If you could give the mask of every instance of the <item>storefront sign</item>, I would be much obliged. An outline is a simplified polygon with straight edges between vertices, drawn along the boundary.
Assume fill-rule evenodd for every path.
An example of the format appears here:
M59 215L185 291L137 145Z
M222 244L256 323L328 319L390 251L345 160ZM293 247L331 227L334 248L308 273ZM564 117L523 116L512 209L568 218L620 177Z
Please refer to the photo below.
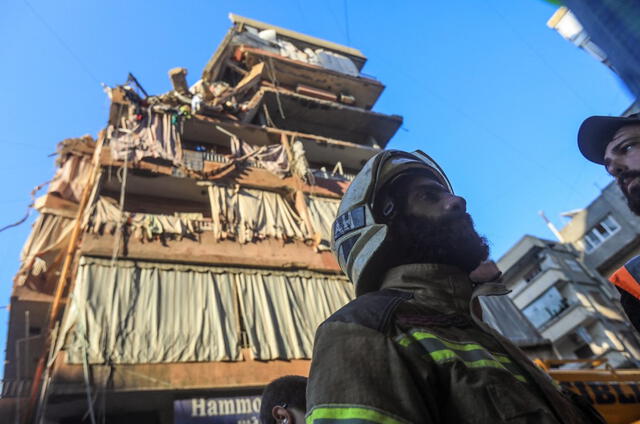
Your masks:
M236 397L225 397L207 398L203 397L177 400L174 401L174 424L258 424L261 400L261 396L240 396Z

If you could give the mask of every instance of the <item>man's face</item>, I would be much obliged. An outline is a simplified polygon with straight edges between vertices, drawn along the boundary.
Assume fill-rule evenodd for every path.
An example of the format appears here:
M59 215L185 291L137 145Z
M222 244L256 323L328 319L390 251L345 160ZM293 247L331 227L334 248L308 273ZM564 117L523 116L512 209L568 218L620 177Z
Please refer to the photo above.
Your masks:
M604 160L607 172L616 178L618 184L627 199L629 207L636 215L640 215L640 125L629 125L619 129L614 135L611 141L606 147Z
M453 265L470 272L488 257L488 247L485 240L476 233L470 216L466 211L466 203L464 199L448 192L446 188L434 179L421 175L405 180L406 187L399 187L407 196L402 202L399 215L392 220L391 227L404 249L405 263L440 263Z

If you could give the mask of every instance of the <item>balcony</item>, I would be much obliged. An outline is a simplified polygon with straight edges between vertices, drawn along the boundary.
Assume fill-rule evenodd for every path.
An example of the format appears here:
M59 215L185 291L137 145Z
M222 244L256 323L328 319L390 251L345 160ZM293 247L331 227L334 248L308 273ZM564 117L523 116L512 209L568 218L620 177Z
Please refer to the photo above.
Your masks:
M554 342L555 342L565 335L573 331L578 326L588 321L595 320L595 315L579 304L574 304L546 323L539 329L544 337Z
M521 288L510 295L516 305L519 309L523 309L525 307L541 295L558 281L567 280L566 276L562 270L554 268L550 268L544 271L543 271L525 285L521 286Z

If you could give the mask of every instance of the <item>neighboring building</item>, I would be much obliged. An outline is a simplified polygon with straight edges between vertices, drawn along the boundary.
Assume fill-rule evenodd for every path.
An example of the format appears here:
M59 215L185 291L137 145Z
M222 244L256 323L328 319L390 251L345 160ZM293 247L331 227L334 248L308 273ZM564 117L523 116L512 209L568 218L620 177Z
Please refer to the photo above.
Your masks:
M624 0L605 2L601 0L565 0L563 7L559 8L546 24L557 31L562 37L583 49L604 63L620 77L636 99L640 98L640 33L638 25L640 18L640 3L634 0Z
M516 344L531 359L558 359L557 355L550 340L543 337L540 333L522 313L508 296L488 296L479 298L482 306L483 320L485 322Z
M640 358L640 345L625 317L610 285L581 262L575 251L567 245L526 235L498 260L498 266L503 272L503 281L512 292L508 296L543 336L551 341L560 359L590 358L602 356L607 358L610 364L615 367L637 366L636 358Z
M169 71L174 90L158 96L149 96L132 75L126 85L108 89L111 103L108 127L97 136L66 140L59 144L56 175L35 206L40 213L22 253L22 262L12 292L0 417L3 422L47 422L190 423L205 416L214 422L256 422L262 388L271 380L287 374L307 375L316 326L353 297L353 289L329 250L330 230L340 199L351 178L369 158L386 145L402 123L402 117L370 111L385 86L360 72L367 59L357 50L233 15L233 26L206 67L200 80L189 88L184 68Z
M598 271L603 277L607 278L630 259L640 254L640 219L631 212L627 206L626 200L616 183L612 181L602 190L600 195L585 208L563 214L571 219L559 232L563 242L569 243L579 252L580 258L589 267Z
M547 26L555 30L566 40L587 52L597 60L605 64L606 66L611 67L605 52L592 41L589 35L575 16L567 7L560 7L547 22Z

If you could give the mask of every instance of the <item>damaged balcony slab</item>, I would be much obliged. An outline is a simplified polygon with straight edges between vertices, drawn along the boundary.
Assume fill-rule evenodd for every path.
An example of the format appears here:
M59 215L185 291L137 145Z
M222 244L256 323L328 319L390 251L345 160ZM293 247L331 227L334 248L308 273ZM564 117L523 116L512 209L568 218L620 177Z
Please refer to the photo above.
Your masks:
M99 387L103 387L110 377L109 390L129 392L133 391L164 390L168 388L179 388L187 390L202 390L242 388L253 387L260 388L286 373L293 374L308 375L310 360L302 359L262 361L247 359L248 360L233 362L217 362L141 364L91 365L91 373ZM82 365L67 364L64 354L57 357L55 365L53 391L52 396L79 394L85 395L84 377ZM86 411L86 398L83 406Z
M249 109L256 111L266 108L276 127L287 130L320 135L324 137L348 141L362 145L384 148L402 124L403 118L397 115L388 115L347 106L334 102L317 99L281 89L263 87L254 96L250 103ZM243 119L252 118L250 113Z
M168 197L167 192L154 189L153 181L143 181L142 178L164 178L156 181L168 182L171 193L181 196L180 199L201 203L205 197L202 193L203 187L195 188L196 181L202 182L215 181L221 184L230 184L245 187L285 193L291 191L291 187L297 187L304 193L331 198L340 199L349 184L348 182L316 178L315 184L307 184L294 175L282 178L264 169L249 167L237 168L220 174L219 170L226 167L227 163L204 161L203 171L206 176L202 179L172 176L174 168L144 161L134 164L128 162L127 167L142 173L137 175L133 174L128 176L128 182L127 193L154 196ZM102 167L118 167L123 166L124 162L112 160L106 151L101 160ZM112 177L103 187L105 191L119 193L121 183ZM186 191L182 191L182 187L187 187Z
M337 161L341 161L344 167L350 169L358 169L371 157L381 150L370 146L365 146L347 141L323 137L317 135L241 123L220 121L216 119L199 115L184 122L184 137L185 141L207 144L216 144L225 147L229 147L229 137L215 127L218 126L255 146L262 146L280 143L281 136L285 135L294 140L300 140L303 144L306 156L310 162L331 163L335 164Z
M134 238L129 239L126 251L126 259L150 260L211 265L274 268L294 270L304 269L339 275L341 271L332 253L327 251L316 253L314 249L300 241L291 241L286 243L281 240L269 239L243 244L233 240L217 240L212 232L201 232L198 240L185 239L181 240L166 240L164 245L154 242L142 242ZM114 236L110 234L105 234L98 236L87 234L83 239L80 249L83 255L96 256L110 258L113 252Z
M268 68L265 72L265 78L273 83L294 89L301 84L307 85L330 92L337 96L341 94L346 94L354 97L355 101L353 106L370 110L384 90L384 85L374 79L358 76L353 76L324 68L320 66L294 60L269 52L246 46L240 46L235 54L243 55L246 65L250 68L261 62L265 63Z
M335 43L258 21L230 13L229 18L232 22L234 26L230 29L216 51L206 65L203 71L202 79L206 81L213 81L219 79L224 63L232 54L235 47L239 44L235 39L237 35L245 31L246 27L250 27L256 30L274 30L279 38L291 42L299 48L319 48L339 54L344 55L352 61L359 71L363 68L367 60L365 56L357 49Z

